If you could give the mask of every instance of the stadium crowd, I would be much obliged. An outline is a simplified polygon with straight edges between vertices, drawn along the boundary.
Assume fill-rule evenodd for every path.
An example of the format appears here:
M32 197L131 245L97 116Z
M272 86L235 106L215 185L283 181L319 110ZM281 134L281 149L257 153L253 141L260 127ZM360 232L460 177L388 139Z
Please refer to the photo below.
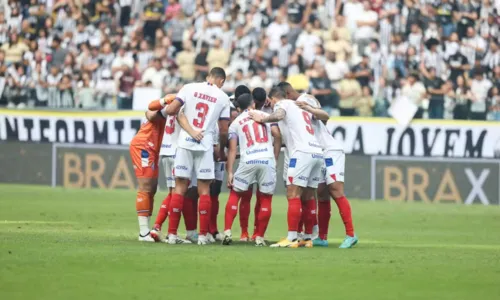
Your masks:
M149 87L162 89L164 93L175 92L185 83L206 79L207 71L215 66L223 67L230 76L223 88L230 95L239 84L269 89L281 80L287 80L299 89L306 90L317 98L325 110L332 115L355 116L387 116L391 101L403 95L420 107L415 118L500 120L500 0L373 0L369 1L349 0L239 0L233 1L205 0L0 0L0 103L9 107L47 106L52 108L125 109L131 108L134 87Z

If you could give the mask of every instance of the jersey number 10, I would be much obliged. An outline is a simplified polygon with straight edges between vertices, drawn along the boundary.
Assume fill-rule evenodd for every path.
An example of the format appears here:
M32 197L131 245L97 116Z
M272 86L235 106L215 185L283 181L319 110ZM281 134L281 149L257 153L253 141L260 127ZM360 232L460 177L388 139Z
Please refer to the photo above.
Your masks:
M264 124L260 124L256 122L253 122L253 131L255 138L255 142L260 143L264 143L268 142L268 134L266 126ZM251 129L249 125L250 124L245 124L242 128L242 130L245 134L247 141L247 147L250 147L255 144L250 131ZM262 129L262 136L261 134L261 130L258 129Z

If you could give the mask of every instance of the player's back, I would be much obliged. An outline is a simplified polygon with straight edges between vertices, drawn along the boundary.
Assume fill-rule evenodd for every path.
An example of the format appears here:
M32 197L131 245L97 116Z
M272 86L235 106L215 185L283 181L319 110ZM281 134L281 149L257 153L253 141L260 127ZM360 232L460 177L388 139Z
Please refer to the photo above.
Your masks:
M174 156L176 152L177 145L180 131L180 126L177 121L176 116L170 116L166 116L165 126L163 134L163 137L160 150L160 155L165 156Z
M247 161L264 158L273 158L274 154L273 141L271 135L270 124L261 124L254 121L250 118L247 110L239 115L232 123L229 129L229 135L237 135L240 148L241 161Z
M183 111L189 123L196 129L202 131L206 131L202 141L198 142L190 137L188 133L181 129L180 131L178 147L198 151L205 151L214 145L215 127L220 118L225 118L229 119L229 98L224 92L217 87L207 82L201 83L193 83L185 85L177 94L177 99L183 103Z
M147 150L151 150L155 153L158 153L160 149L163 137L163 131L165 127L165 119L161 118L154 121L148 121L145 117L142 122L141 126L139 130L132 140L130 144L131 146L135 146Z
M282 109L286 111L286 115L283 121L289 132L286 145L289 150L289 154L292 155L295 151L299 151L307 153L315 153L320 154L322 153L322 149L315 134L314 127L312 121L312 114L301 109L295 104L295 101L289 100L281 100L275 105L274 110Z

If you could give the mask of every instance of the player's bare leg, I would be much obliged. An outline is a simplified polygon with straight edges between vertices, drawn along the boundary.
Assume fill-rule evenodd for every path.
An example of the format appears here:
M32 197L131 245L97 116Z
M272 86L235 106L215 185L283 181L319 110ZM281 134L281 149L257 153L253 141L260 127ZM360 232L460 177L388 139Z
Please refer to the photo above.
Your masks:
M183 214L186 230L186 239L193 243L197 243L198 237L197 228L198 216L197 218L198 212L198 195L197 186L192 186L194 187L189 187L184 198L183 209Z
M210 197L210 184L212 180L206 180L198 179L198 186L199 202L198 206L199 212L199 228L198 245L205 245L210 243L208 237L210 221L211 200Z
M271 247L278 247L295 248L299 247L298 240L298 228L301 217L301 211L302 207L301 200L301 196L303 191L302 187L295 185L291 184L287 186L288 212L287 211L288 233L287 238L282 240L275 244L271 245Z
M172 196L169 209L168 243L171 244L175 244L192 243L178 237L177 233L184 203L184 195L186 194L189 184L189 179L185 178L175 177L176 184Z
M344 183L338 181L333 183L328 186L329 192L332 197L335 201L338 207L340 215L345 226L346 236L343 242L340 246L340 248L350 248L358 243L358 239L354 232L354 227L353 225L351 208L350 204L344 193Z
M150 219L152 212L153 208L154 196L156 192L157 184L158 183L157 178L138 178L139 189L138 190L136 200L136 208L138 217L139 229L139 241L145 241L150 242L161 241L154 238L150 233Z
M317 238L313 240L313 245L317 246L328 247L328 242L327 238L329 225L331 214L331 200L328 186L324 183L321 183L318 187L317 193L318 197L318 218L319 234Z

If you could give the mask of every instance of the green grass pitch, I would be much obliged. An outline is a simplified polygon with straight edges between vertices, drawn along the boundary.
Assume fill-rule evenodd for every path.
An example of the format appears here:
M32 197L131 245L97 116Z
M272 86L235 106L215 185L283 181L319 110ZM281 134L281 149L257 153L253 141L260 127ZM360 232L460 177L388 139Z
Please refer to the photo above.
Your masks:
M0 299L70 299L284 299L500 299L500 207L358 201L352 201L354 220L360 243L355 249L342 250L337 247L343 235L343 227L333 202L329 248L297 249L256 248L251 244L236 244L228 247L217 245L202 247L191 245L146 244L137 242L137 229L133 191L91 190L69 190L22 186L0 185ZM273 214L268 233L268 239L276 240L286 234L286 200L282 197L275 197L273 207ZM226 195L221 195L220 225L222 224ZM235 234L239 236L238 221L235 222ZM157 198L156 208L164 193L160 192Z

